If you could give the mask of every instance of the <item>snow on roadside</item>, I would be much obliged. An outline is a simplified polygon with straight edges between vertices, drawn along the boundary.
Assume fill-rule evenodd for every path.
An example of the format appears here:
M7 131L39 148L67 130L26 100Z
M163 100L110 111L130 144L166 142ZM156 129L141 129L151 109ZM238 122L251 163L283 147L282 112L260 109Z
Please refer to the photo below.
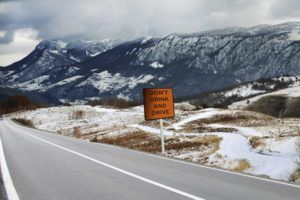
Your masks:
M295 157L299 155L297 148L295 148L298 144L296 143L300 142L300 136L295 136L297 137L289 137L269 138L263 138L262 137L261 142L263 142L263 145L256 148L255 150L261 152L265 154L271 154L280 156L284 157L288 156Z
M137 107L136 111L129 109L122 109L124 110L110 108L86 106L71 106L69 107L56 107L46 108L15 114L11 117L24 118L29 119L33 121L35 127L39 129L55 132L62 131L62 134L70 134L75 127L80 127L83 133L95 132L96 131L116 129L118 127L127 126L125 125L139 123L143 121L143 113L139 112ZM83 116L76 119L72 118L73 112L82 111L84 112Z
M238 132L236 132L244 136L248 137L252 136L250 137L256 136L260 137L265 136L269 136L269 134L265 133L259 132L253 128L243 127L229 125L215 124L206 125L209 126L207 127L220 128L233 128L238 130Z
M178 122L173 124L172 127L173 128L176 130L182 129L181 128L183 125L196 120L203 119L211 117L216 114L220 114L218 109L208 108L210 109L207 109L203 110L196 114L188 117Z
M145 126L137 124L133 124L135 125L129 125L129 127L137 128L143 131L154 134L159 135L160 135L160 129L154 128L149 126ZM163 130L164 137L165 136L174 136L175 133L172 131Z
M198 120L211 118L216 115L235 114L236 111L231 110L213 109L206 109L199 111L182 112L181 114L176 113L179 120L163 130L166 137L174 136L174 134L183 140L188 138L187 136L199 136L214 135L222 138L219 149L208 157L207 163L213 165L228 169L234 169L240 160L246 160L250 163L251 167L245 170L246 173L258 175L265 175L275 179L288 180L297 167L297 163L300 159L296 151L296 142L300 137L275 138L269 133L256 128L242 127L232 125L214 124L206 125L217 128L235 128L237 131L229 133L225 132L186 133L181 130L185 124ZM56 132L62 130L67 130L70 135L74 127L80 127L83 134L95 132L111 135L125 134L133 130L139 129L159 136L160 132L159 127L155 128L145 125L141 125L144 121L143 106L139 106L125 109L119 109L107 108L98 106L94 107L88 106L72 106L68 107L57 107L47 108L15 114L11 117L22 117L33 120L35 126L40 129ZM168 152L168 155L179 158L188 158L192 160L197 161L204 156L205 149L200 151L185 149L179 153L173 152ZM255 136L262 140L264 145L253 149L248 140ZM72 119L72 113L79 110L84 111L84 116L78 119ZM167 129L172 127L175 131Z
M220 144L218 151L213 154L209 156L209 163L224 168L232 169L235 164L240 160L247 159L250 163L251 167L244 172L256 175L265 175L270 177L270 178L282 180L289 180L290 175L295 171L298 167L296 163L297 159L297 155L286 155L284 156L276 154L263 154L252 149L246 136L252 136L261 135L252 129L237 127L239 132L240 133L228 133L220 132L206 133L202 133L201 136L210 135L215 135L219 137L223 138ZM139 128L144 131L155 134L161 134L159 129L146 126L135 125L131 127ZM193 151L180 156L176 155L177 158L184 157L192 157L194 161L198 155L202 155L197 152ZM164 131L165 136L170 136L174 133L169 131ZM222 158L216 158L216 154L222 155ZM185 133L181 134L184 135Z
M284 180L289 180L290 175L297 169L296 157L290 156L278 156L270 154L270 155L263 154L253 151L246 137L238 134L226 133L214 133L212 134L223 138L220 144L220 149L216 153L220 154L224 159L216 158L215 154L210 156L210 162L215 165L222 167L226 166L230 161L246 159L251 163L251 167L244 172L257 175L265 175L271 177L269 178Z

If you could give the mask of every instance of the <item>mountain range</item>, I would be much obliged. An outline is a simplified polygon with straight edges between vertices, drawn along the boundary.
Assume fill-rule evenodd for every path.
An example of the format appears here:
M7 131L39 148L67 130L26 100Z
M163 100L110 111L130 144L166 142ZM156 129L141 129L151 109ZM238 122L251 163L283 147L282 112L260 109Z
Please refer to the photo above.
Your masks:
M42 41L30 54L23 59L6 67L0 68L0 82L3 87L40 93L64 101L73 101L117 97L131 99L140 99L142 94L142 87L172 87L176 97L189 96L251 81L284 75L300 75L300 22L291 22L277 25L262 25L249 28L234 27L191 34L172 34L162 38L141 38L129 41L111 39L96 41L72 40L74 41L48 40Z

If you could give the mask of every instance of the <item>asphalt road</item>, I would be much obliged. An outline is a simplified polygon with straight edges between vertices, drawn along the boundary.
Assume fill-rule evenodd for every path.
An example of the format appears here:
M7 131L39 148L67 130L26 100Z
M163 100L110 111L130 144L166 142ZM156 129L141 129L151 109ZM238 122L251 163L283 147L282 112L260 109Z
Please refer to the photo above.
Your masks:
M241 199L245 200L262 199L279 200L300 199L300 187L239 175L188 163L164 158L143 153L107 145L93 143L20 126L5 120L0 120L0 135L7 164L14 185L20 200L46 200L50 199L57 200L74 200L78 199L85 200L93 199L110 200L131 200L135 199L139 200L150 199L156 200L161 199L175 200L182 199L202 199L213 200L226 199L230 200Z

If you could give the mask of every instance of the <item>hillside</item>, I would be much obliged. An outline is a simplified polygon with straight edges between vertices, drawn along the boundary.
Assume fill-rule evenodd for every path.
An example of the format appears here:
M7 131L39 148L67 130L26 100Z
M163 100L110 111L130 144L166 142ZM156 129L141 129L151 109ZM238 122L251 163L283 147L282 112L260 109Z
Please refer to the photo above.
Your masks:
M141 98L141 92L143 87L173 87L175 91L175 97L181 97L194 95L260 79L286 75L300 75L300 42L295 35L300 34L300 23L292 22L271 26L259 26L248 28L229 28L190 34L174 34L161 38L143 38L130 41L109 43L103 48L97 48L104 42L88 43L84 45L73 45L59 41L49 41L40 43L37 47L29 56L18 62L1 70L1 84L26 91L35 91L51 95L63 101L85 100L99 98L106 98L116 96L123 98L137 99ZM93 49L96 44L95 52L88 49Z
M278 117L300 117L300 83L297 82L290 87L273 92L265 93L267 94L258 95L252 98L249 98L245 100L236 102L229 106L229 108L234 109L243 109L255 111L259 112Z

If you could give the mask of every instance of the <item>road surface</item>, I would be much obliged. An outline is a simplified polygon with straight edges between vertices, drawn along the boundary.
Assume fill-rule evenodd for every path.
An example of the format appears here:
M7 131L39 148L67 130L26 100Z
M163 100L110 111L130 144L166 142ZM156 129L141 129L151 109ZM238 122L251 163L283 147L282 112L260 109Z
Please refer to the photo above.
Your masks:
M287 184L250 177L215 169L204 167L189 163L169 159L139 152L102 144L98 144L24 127L7 120L0 119L0 135L7 165L15 189L20 200L46 200L50 199L57 200L87 200L91 199L114 200L149 200L168 199L166 200L195 199L217 200L224 199L233 200L238 199L249 200L258 199L283 200L300 200L300 187Z

